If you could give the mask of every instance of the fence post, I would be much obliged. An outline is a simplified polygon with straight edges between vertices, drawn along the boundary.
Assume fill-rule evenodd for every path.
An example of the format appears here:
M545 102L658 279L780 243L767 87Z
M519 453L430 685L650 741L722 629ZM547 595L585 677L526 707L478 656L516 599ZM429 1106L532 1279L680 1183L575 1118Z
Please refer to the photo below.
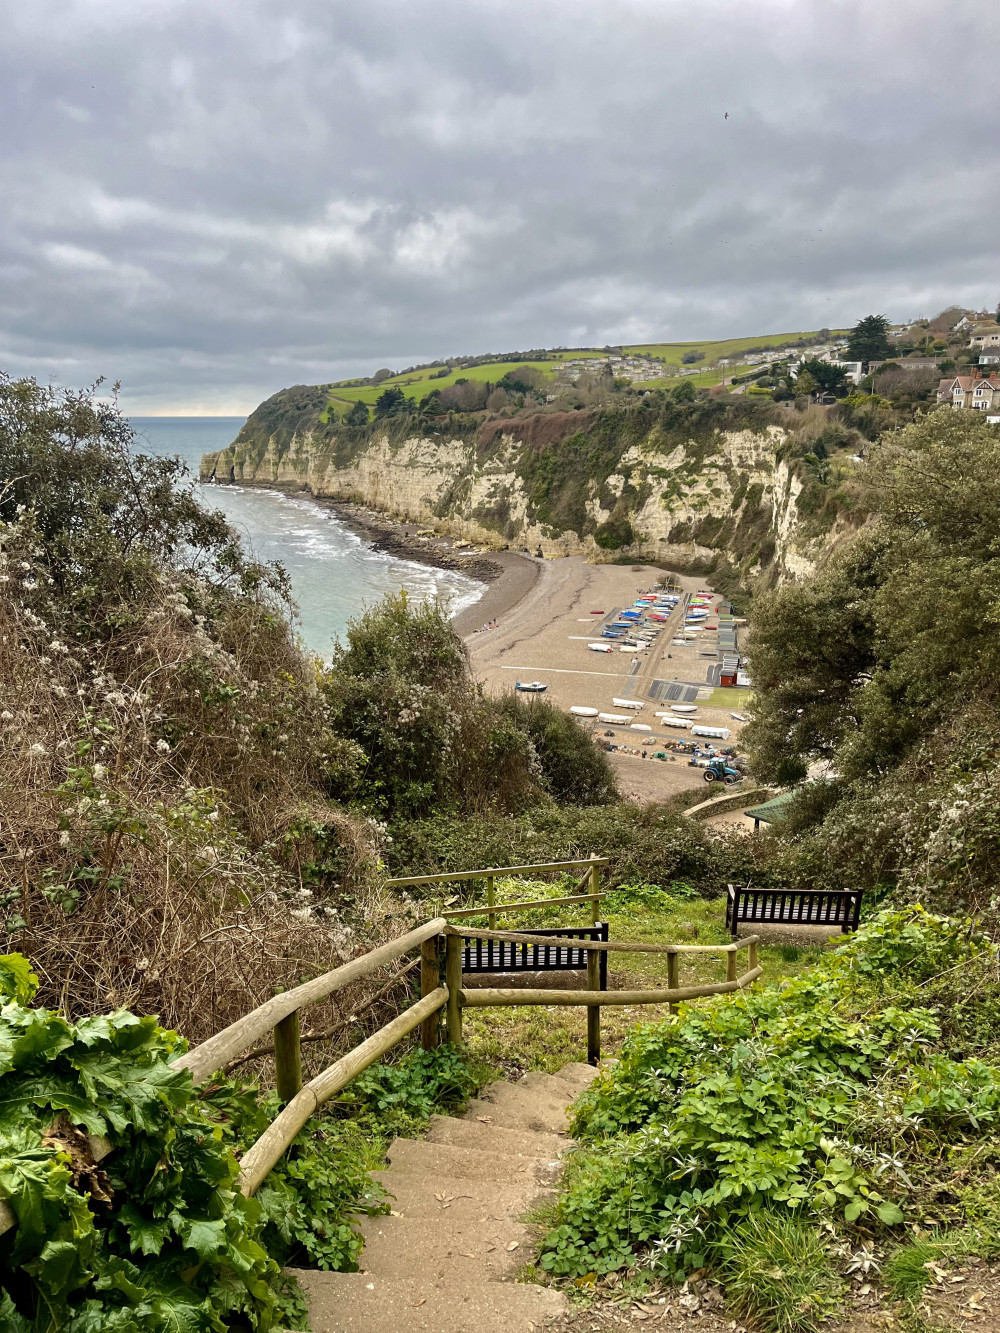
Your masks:
M753 942L748 947L748 964L747 971L754 971L758 965L757 943Z
M671 991L679 988L679 956L676 951L672 951L667 954L668 987ZM668 1007L668 1011L672 1014L678 1013L678 1006L676 1002L671 1002Z
M447 1040L456 1046L462 1044L462 1014L461 1010L462 962L463 939L457 935L447 935L446 940L446 984L448 989L447 1014Z
M288 1102L301 1090L302 1082L299 1011L297 1009L277 1023L273 1030L277 1093L281 1102Z
M601 1014L600 1005L587 1006L587 1058L590 1065L596 1066L600 1062L601 1040ZM587 956L587 989L601 991L600 955L597 951L589 950Z
M595 895L600 892L600 867L597 865L593 865L590 870L590 893ZM591 901L592 915L592 922L596 923L599 918L599 902L596 897ZM592 860L595 854L591 853Z
M727 965L726 978L727 982L733 982L737 980L737 966L736 951L734 947L730 947L727 953Z
M494 876L491 874L486 876L487 902L489 908L495 907L495 893ZM495 914L491 911L488 915L488 928L492 930L496 928L495 923Z
M420 945L420 969L421 997L424 998L440 986L440 970L438 937L433 937ZM434 1013L423 1019L420 1030L421 1046L423 1050L432 1050L438 1046L438 1027L439 1013Z

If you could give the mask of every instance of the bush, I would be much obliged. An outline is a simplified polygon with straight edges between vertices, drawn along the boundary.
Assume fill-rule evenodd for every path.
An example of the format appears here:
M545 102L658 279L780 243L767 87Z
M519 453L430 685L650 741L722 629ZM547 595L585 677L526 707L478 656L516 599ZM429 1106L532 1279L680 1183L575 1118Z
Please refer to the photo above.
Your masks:
M279 1269L259 1243L260 1207L242 1197L236 1185L239 1168L231 1150L207 1129L187 1073L171 1069L168 1059L182 1048L176 1035L124 1011L71 1024L56 1013L29 1007L36 983L25 960L16 954L0 960L0 992L8 999L0 1015L4 1112L0 1113L0 1191L19 1221L0 1258L0 1318L10 1333L52 1328L78 1333L99 1329L134 1333L167 1333L175 1329L270 1328L278 1312ZM100 1167L94 1164L86 1134L107 1135L115 1149Z
M604 806L568 807L539 806L512 819L484 814L460 819L438 816L423 820L392 824L386 856L394 876L444 871L586 858L592 853L610 861L601 874L604 885L685 882L705 898L723 893L727 880L750 875L751 860L743 839L728 842L708 836L697 823L657 805L645 808L626 803Z
M996 964L996 949L977 937L968 921L945 920L915 908L882 914L838 952L827 955L806 975L755 991L680 1007L679 1017L640 1026L627 1040L618 1063L600 1075L578 1102L573 1132L584 1144L571 1161L555 1224L544 1244L542 1266L555 1274L576 1275L644 1263L676 1276L735 1256L725 1239L736 1225L754 1229L760 1208L775 1209L807 1224L818 1220L873 1231L938 1208L934 1166L960 1135L970 1142L995 1134L1000 1121L1000 1070L974 1057L954 1062L937 1048L942 1020L924 983L944 967L974 966L983 955Z

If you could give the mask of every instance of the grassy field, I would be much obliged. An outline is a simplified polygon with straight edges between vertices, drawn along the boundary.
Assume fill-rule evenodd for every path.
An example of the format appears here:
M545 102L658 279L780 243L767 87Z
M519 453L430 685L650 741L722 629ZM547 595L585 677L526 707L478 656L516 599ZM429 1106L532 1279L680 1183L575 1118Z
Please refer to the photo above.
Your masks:
M393 375L377 385L353 384L347 381L332 385L330 396L335 409L342 412L358 401L371 406L386 388L399 386L410 400L418 401L434 388L441 389L451 386L460 378L496 382L508 371L521 364L531 365L552 380L563 362L584 359L601 360L606 354L601 348L564 349L553 354L553 359L520 362L498 361L453 370L446 376L435 378L440 368L431 367L406 374ZM698 377L691 377L696 387L708 387L720 383L726 373L715 365L719 358L738 357L752 347L777 347L800 338L815 336L811 333L791 332L723 340L631 345L622 347L625 354L648 355L663 359L665 363L662 378L649 382L650 387L676 382L683 358L687 352L703 352L706 361L697 365Z
M464 1035L472 1053L514 1076L531 1069L554 1072L567 1062L586 1060L586 1010L582 1007L517 1007L465 1010ZM724 900L689 897L686 885L673 885L673 894L647 885L611 892L601 905L601 918L609 921L611 940L656 943L726 944L730 939L724 925ZM611 954L609 961L609 989L656 988L667 985L667 954ZM631 1028L667 1016L667 1006L614 1006L602 1009L602 1055L614 1057ZM551 925L586 925L589 921L589 905L497 915L496 929L536 928ZM760 960L767 982L799 973L821 953L819 948L784 945L761 947ZM725 981L725 955L689 954L680 958L680 985ZM549 896L566 896L573 884L497 880L497 902L527 901ZM471 918L469 924L486 926L486 916ZM746 953L740 953L738 968L745 971Z

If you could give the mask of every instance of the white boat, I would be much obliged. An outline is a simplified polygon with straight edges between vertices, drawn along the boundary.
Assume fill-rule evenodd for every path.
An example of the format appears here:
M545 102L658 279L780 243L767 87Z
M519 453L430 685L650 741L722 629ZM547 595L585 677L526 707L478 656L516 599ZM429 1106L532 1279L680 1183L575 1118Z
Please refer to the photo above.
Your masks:
M692 727L692 735L696 735L716 739L728 740L730 736L730 729L726 727L714 727L697 724Z
M730 715L732 719L736 720L744 724L748 720L745 715L737 712L732 712Z
M588 648L592 651L603 653L610 653L614 651L612 645L603 643L588 643Z
M631 722L631 716L611 713L598 713L598 720L604 723L623 725Z
M598 717L598 709L582 706L571 706L569 710L571 714L582 717Z
M641 732L650 732L654 729L646 724L642 724L633 722L630 725L629 729Z
M693 725L692 720L688 718L684 718L670 714L665 715L657 715L659 719L659 725L674 728L688 728Z
M613 703L616 707L640 710L644 707L644 702L640 700L635 700L620 698L613 698Z
M675 704L670 706L670 711L682 714L694 714L697 710L697 706L689 704Z

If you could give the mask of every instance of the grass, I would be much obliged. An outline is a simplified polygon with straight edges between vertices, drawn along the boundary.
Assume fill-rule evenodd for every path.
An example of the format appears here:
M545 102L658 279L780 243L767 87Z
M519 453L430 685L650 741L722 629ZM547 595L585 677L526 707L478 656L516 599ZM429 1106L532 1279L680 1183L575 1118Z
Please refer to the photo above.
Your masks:
M705 706L729 708L741 711L752 703L752 692L744 687L715 688L707 700L703 701Z
M816 1230L794 1216L762 1210L725 1233L717 1245L721 1260L715 1271L725 1286L728 1302L745 1317L770 1333L798 1333L816 1329L838 1305L845 1286L832 1270L825 1246Z
M586 1010L582 1007L518 1007L465 1010L464 1032L472 1053L512 1074L529 1070L556 1071L566 1063L586 1059ZM707 900L691 895L686 885L674 885L672 894L656 886L636 886L610 893L601 906L601 917L609 922L611 940L653 943L725 944L731 941L724 923L724 898ZM611 954L609 961L609 989L652 989L667 986L667 954ZM612 1006L602 1009L602 1056L613 1057L635 1025L667 1016L666 1005ZM584 925L591 919L588 906L543 908L515 914L497 913L496 929L536 928L551 925ZM815 960L821 948L762 945L758 954L767 981L799 974ZM497 880L497 903L568 895L574 889L571 881L556 883ZM721 954L687 954L680 957L680 985L724 981L725 957ZM486 926L486 916L469 918L469 924Z
M434 388L441 389L454 385L458 379L497 381L507 372L521 365L531 365L552 380L562 362L585 359L601 360L606 354L602 348L560 349L547 360L495 361L464 368L456 368L446 376L435 378L440 367L431 367L386 378L377 385L355 384L345 381L331 385L330 400L341 411L359 401L371 406L385 389L391 387L401 387L408 398L419 400ZM779 347L791 341L814 334L792 332L713 341L628 345L621 350L627 355L651 355L665 360L662 378L642 383L642 387L658 387L690 377L696 387L709 387L720 383L727 371L714 365L720 357L738 357L751 347ZM689 368L698 370L698 376L680 376L683 355L691 351L704 352L705 361Z

